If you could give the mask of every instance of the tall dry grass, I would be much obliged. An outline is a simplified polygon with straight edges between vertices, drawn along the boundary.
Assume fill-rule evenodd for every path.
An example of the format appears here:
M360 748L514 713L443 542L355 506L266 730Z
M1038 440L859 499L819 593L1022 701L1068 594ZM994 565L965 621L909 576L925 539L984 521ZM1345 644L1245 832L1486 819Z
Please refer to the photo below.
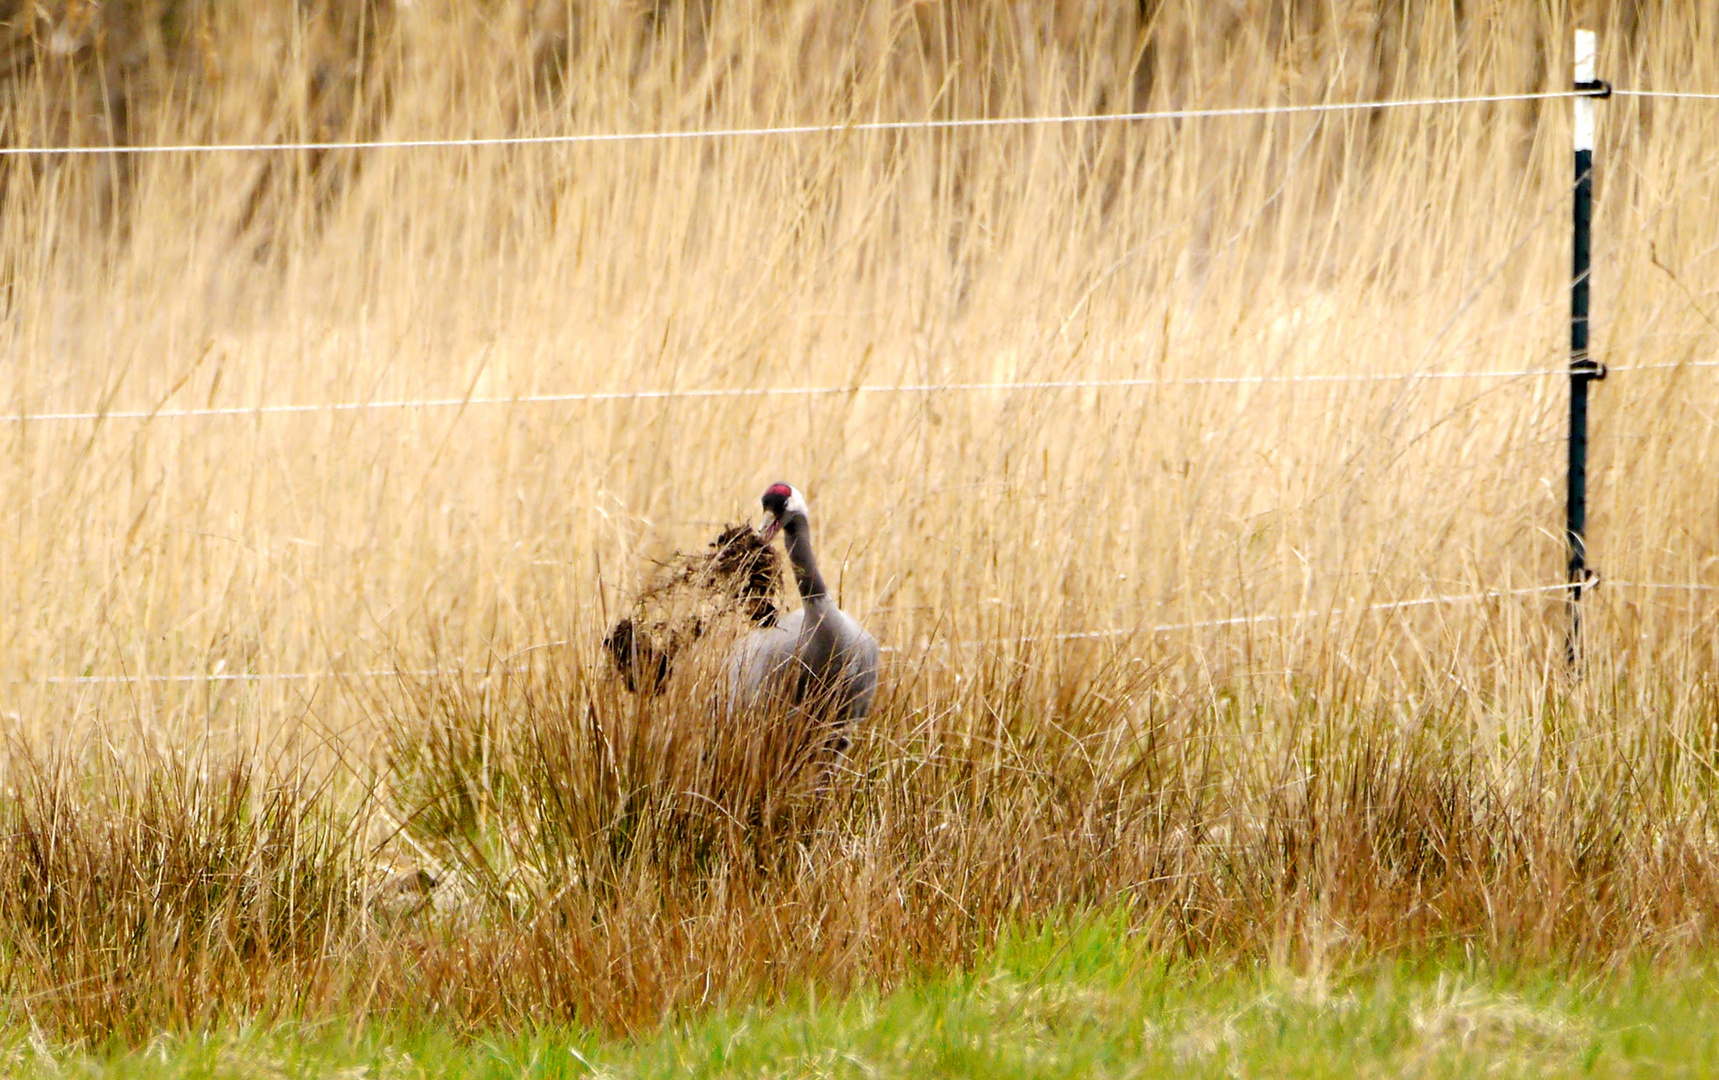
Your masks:
M4 424L0 642L13 833L63 838L71 863L0 849L14 1011L75 1031L131 1031L237 1013L389 1012L479 1024L565 1015L625 1028L727 996L960 963L1006 923L1119 904L1170 949L1309 952L1447 943L1606 957L1698 939L1712 908L1715 624L1710 593L1605 586L1592 597L1586 678L1567 680L1556 596L1366 612L1367 603L1560 581L1564 387L1546 378L717 398ZM1362 114L560 147L8 160L0 216L7 414L645 389L1554 369L1565 359L1569 104L1528 103ZM42 4L9 12L3 130L14 145L614 131L1403 97L1560 88L1575 16L1602 31L1602 71L1620 86L1715 89L1714 10L1675 4L1568 11L1377 5L1180 6L1178 5ZM756 753L762 733L720 725L697 665L663 698L636 703L600 677L597 642L661 553L700 544L782 476L811 493L821 554L844 603L894 648L879 712L827 794ZM1712 107L1616 98L1601 105L1595 352L1618 368L1709 358L1715 335ZM1719 400L1707 368L1619 371L1597 391L1589 548L1613 582L1718 584L1711 437ZM427 910L378 881L408 864L446 877ZM295 680L56 682L57 677L287 673ZM1140 629L1246 614L1280 621L1158 633ZM1058 646L1046 635L1113 628L1131 634Z

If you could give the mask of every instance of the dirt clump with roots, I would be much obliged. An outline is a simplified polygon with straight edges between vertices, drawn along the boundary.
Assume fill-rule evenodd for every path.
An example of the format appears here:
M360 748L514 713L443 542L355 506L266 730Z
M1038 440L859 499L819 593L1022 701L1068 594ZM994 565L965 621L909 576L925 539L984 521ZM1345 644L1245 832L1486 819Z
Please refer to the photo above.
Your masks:
M680 652L717 625L738 616L753 626L773 627L781 613L778 601L781 578L780 557L757 529L745 523L725 526L704 552L679 552L661 565L655 577L634 602L629 613L615 622L603 640L604 649L629 692L659 694L672 674Z

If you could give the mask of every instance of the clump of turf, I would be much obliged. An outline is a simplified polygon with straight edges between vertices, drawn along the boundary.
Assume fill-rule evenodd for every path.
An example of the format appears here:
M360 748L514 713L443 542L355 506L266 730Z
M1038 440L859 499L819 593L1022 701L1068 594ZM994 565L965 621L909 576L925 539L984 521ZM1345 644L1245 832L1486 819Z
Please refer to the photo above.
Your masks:
M778 554L764 539L762 534L749 524L727 526L712 543L713 551L704 555L712 575L719 587L755 625L772 627L780 614L775 599L780 579L780 564Z
M640 594L630 612L614 624L603 642L608 656L631 693L660 693L673 671L675 658L686 645L701 638L708 628L730 615L739 614L755 626L774 626L780 614L777 597L781 579L780 557L753 526L744 524L725 526L704 552L679 553L662 565L655 581Z

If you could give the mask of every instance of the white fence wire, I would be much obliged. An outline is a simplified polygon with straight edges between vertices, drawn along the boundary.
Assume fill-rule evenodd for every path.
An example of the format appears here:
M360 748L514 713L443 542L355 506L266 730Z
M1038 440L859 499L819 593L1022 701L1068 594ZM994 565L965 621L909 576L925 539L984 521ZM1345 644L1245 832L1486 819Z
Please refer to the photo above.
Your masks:
M1647 591L1678 591L1700 593L1719 592L1719 585L1691 583L1637 582L1622 580L1602 579L1594 587L1600 587L1632 589Z
M1658 99L1719 100L1719 93L1714 93L1679 91L1660 91L1632 89L1614 89L1610 92L1616 96Z
M1174 379L1148 378L999 382L887 384L579 392L543 394L395 399L364 402L295 403L271 405L76 411L0 415L0 423L16 424L46 422L179 419L450 408L481 406L748 398L902 394L922 395L949 392L1028 391L1153 388L1187 386L1257 386L1261 385L1530 379L1568 377L1568 369L1480 370L1476 371L1229 376ZM1687 361L1683 362L1615 366L1608 369L1612 373L1670 369L1719 367L1719 361Z
M1054 634L988 638L958 642L963 647L1017 643L1045 640L1062 642L1151 635L1242 626L1293 623L1346 616L1488 601L1496 599L1570 592L1576 586L1569 583L1443 595L1369 604L1351 608L1310 609L1286 614L1255 614L1207 620ZM397 678L423 678L502 671L520 674L530 669L523 667L486 668L475 666L467 668L402 670L396 669L327 670L312 672L210 672L206 673L62 676L15 680L15 684L43 684L53 686L92 686L97 685L286 682L341 678L374 679ZM1600 588L1681 591L1700 593L1719 592L1719 584L1640 582L1607 579L1581 586L1587 592ZM898 646L886 646L880 651L899 654L905 650ZM564 646L567 642L553 642L551 646Z
M1572 585L1560 584L1417 598L1409 600L1374 603L1354 608L1338 608L1281 614L1246 615L1227 618L1149 627L1153 634L1212 628L1291 622L1297 623L1318 618L1337 618L1353 613L1372 613L1473 602L1504 598L1570 591ZM1057 641L1098 639L1126 636L1140 631L1126 628L1059 634L1054 636Z
M1370 604L1355 608L1313 609L1284 614L1261 614L1181 623L1161 624L1096 631L990 638L956 643L961 646L993 645L1040 640L1071 641L1154 635L1194 630L1308 621L1312 619L1340 617L1352 613L1372 613L1570 591L1571 585L1560 584L1435 596ZM215 672L186 674L53 676L34 680L14 680L20 684L43 684L53 686L259 682L286 682L333 678L421 678L502 671L520 674L530 669L516 666L493 668L476 666L447 669L398 670L394 669L332 670L313 672ZM881 652L898 654L906 650L899 646L884 646Z
M800 397L888 394L920 395L947 392L1030 391L1077 389L1118 389L1187 386L1239 386L1299 383L1393 382L1426 380L1535 378L1568 374L1560 370L1538 370L1457 372L1326 374L1159 379L1147 378L1002 382L887 384L579 392L506 396L417 398L359 402L312 403L149 410L79 411L0 416L1 423L107 420L140 420L258 416L262 415L504 405L518 405L770 397Z
M1355 112L1575 98L1596 96L1590 91L1550 91L1542 92L1290 105L1181 109L1119 113L884 121L643 132L617 132L412 139L251 143L212 143L117 146L0 147L0 156L102 155L107 154L139 155L292 152L578 145L753 138L881 132L900 132L1080 125Z
M1468 603L1527 596L1568 593L1576 586L1568 583L1422 597L1347 607L1307 610L1281 614L1255 614L1197 621L1052 634L986 638L957 642L961 648L1048 640L1060 642L1122 638L1244 626L1268 625ZM15 685L83 686L149 684L297 682L325 679L429 678L498 672L523 673L530 669L516 665L497 668L476 666L447 669L365 669L346 671L333 669L311 672L210 672L206 673L61 676L14 680ZM1581 586L1586 592L1601 588L1680 591L1700 593L1719 592L1719 585L1604 580ZM882 653L899 654L907 650L900 646L883 646ZM568 644L562 641L521 651Z

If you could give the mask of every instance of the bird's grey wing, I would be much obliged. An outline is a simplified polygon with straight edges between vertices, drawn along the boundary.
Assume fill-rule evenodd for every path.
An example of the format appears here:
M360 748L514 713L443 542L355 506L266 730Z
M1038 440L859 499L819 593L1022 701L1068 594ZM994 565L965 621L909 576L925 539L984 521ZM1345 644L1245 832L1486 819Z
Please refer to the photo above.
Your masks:
M837 627L843 702L842 715L849 722L861 720L869 713L877 682L880 649L875 638L844 612L840 612Z
M736 645L730 661L730 676L729 698L731 708L754 708L761 703L780 670L792 661L799 636L803 612L796 611L778 622L776 626L747 633Z
M861 629L862 636L855 649L849 668L854 694L848 713L850 721L861 721L869 714L878 681L879 657L880 651L876 638Z

